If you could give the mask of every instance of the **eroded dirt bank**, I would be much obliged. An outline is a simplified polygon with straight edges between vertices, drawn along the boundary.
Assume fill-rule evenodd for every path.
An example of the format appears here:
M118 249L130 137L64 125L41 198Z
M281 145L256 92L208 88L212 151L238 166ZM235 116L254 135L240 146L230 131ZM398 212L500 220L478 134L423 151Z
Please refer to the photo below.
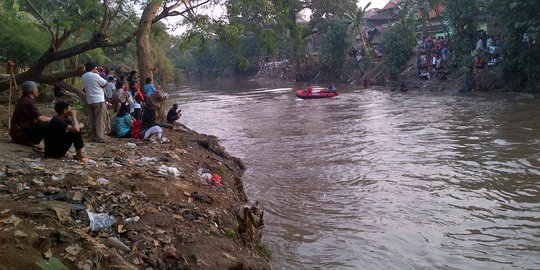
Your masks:
M153 144L134 139L112 139L106 144L86 143L86 154L95 161L85 166L81 163L70 159L44 159L42 154L10 142L7 127L7 116L4 112L1 119L0 162L0 269L40 269L36 262L46 262L48 258L58 259L70 269L272 269L265 256L266 246L259 242L261 230L250 225L260 223L259 216L250 214L258 209L245 207L247 199L243 189L241 177L244 166L241 160L230 156L219 144L216 137L196 133L186 128L178 130L164 130L171 142L164 144ZM221 177L221 186L208 177L214 173ZM106 221L100 229L96 221L104 216ZM42 108L43 113L51 115L50 108ZM6 106L0 106L3 112L7 111Z

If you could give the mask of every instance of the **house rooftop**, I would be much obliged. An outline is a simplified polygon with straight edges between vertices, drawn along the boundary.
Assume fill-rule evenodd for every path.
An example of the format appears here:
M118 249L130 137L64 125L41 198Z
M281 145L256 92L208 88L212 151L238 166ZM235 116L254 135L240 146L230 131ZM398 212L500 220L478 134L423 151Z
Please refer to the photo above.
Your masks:
M401 2L401 0L394 0L389 2L380 10L386 10L391 9L397 6L397 4Z

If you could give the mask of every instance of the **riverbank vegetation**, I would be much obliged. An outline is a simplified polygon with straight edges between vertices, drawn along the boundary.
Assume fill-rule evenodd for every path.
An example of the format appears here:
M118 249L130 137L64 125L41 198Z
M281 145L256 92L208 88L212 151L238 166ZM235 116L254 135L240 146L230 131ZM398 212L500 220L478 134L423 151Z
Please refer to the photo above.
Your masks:
M422 48L418 46L426 37L447 37L448 60L444 63L449 73L471 77L475 67L486 68L505 84L501 89L538 91L540 63L540 52L539 48L540 24L537 18L540 8L536 1L494 0L455 1L441 0L412 0L390 1L383 9L373 9L368 5L359 7L354 0L328 2L321 0L255 0L191 1L184 5L181 1L123 1L119 0L55 1L8 0L0 3L0 40L2 61L14 60L16 64L17 81L32 80L65 88L81 95L77 80L71 79L83 73L79 67L86 61L91 60L112 70L117 74L138 69L143 77L152 76L161 84L179 82L187 78L212 78L259 74L263 76L304 81L379 82L389 77L396 79ZM181 17L177 26L185 29L180 36L173 36L162 20L172 17ZM491 56L486 40L491 36L497 45L496 64L487 66ZM484 41L483 49L475 51L478 37ZM0 90L8 89L9 81L4 79L0 84ZM211 16L209 10L222 10ZM431 59L431 51L425 53Z

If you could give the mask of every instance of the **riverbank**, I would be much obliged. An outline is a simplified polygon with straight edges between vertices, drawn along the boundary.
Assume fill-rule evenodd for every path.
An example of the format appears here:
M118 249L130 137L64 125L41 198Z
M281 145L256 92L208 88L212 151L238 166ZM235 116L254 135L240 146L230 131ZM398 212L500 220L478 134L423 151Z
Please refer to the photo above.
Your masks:
M244 166L241 160L231 156L219 145L216 137L196 133L184 127L178 130L164 130L170 142L166 144L144 143L140 140L112 138L105 144L86 143L86 154L94 161L86 165L69 159L47 159L30 148L11 143L8 134L6 114L2 114L0 132L3 136L0 140L0 263L0 269L39 269L37 264L58 259L69 269L271 269L268 259L268 249L260 240L260 228L250 233L252 219L245 217L247 200L241 179ZM208 179L206 172L221 176L221 185ZM51 107L39 105L43 114L51 115ZM6 106L0 106L1 111L7 111Z

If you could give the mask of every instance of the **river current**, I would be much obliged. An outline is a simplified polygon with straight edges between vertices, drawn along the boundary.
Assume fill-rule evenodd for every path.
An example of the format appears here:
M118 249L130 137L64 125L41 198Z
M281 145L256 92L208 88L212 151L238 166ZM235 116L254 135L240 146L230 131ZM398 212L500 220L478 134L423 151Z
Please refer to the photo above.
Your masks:
M540 99L536 96L512 93L472 93L465 95L455 93L409 92L405 93L365 89L353 86L338 86L341 97L320 100L297 100L293 90L303 85L284 82L247 80L192 83L172 90L171 99L177 101L183 111L181 122L198 132L216 135L230 153L243 159L248 168L243 179L248 198L261 201L265 211L264 241L269 244L273 253L272 263L275 269L540 269Z

